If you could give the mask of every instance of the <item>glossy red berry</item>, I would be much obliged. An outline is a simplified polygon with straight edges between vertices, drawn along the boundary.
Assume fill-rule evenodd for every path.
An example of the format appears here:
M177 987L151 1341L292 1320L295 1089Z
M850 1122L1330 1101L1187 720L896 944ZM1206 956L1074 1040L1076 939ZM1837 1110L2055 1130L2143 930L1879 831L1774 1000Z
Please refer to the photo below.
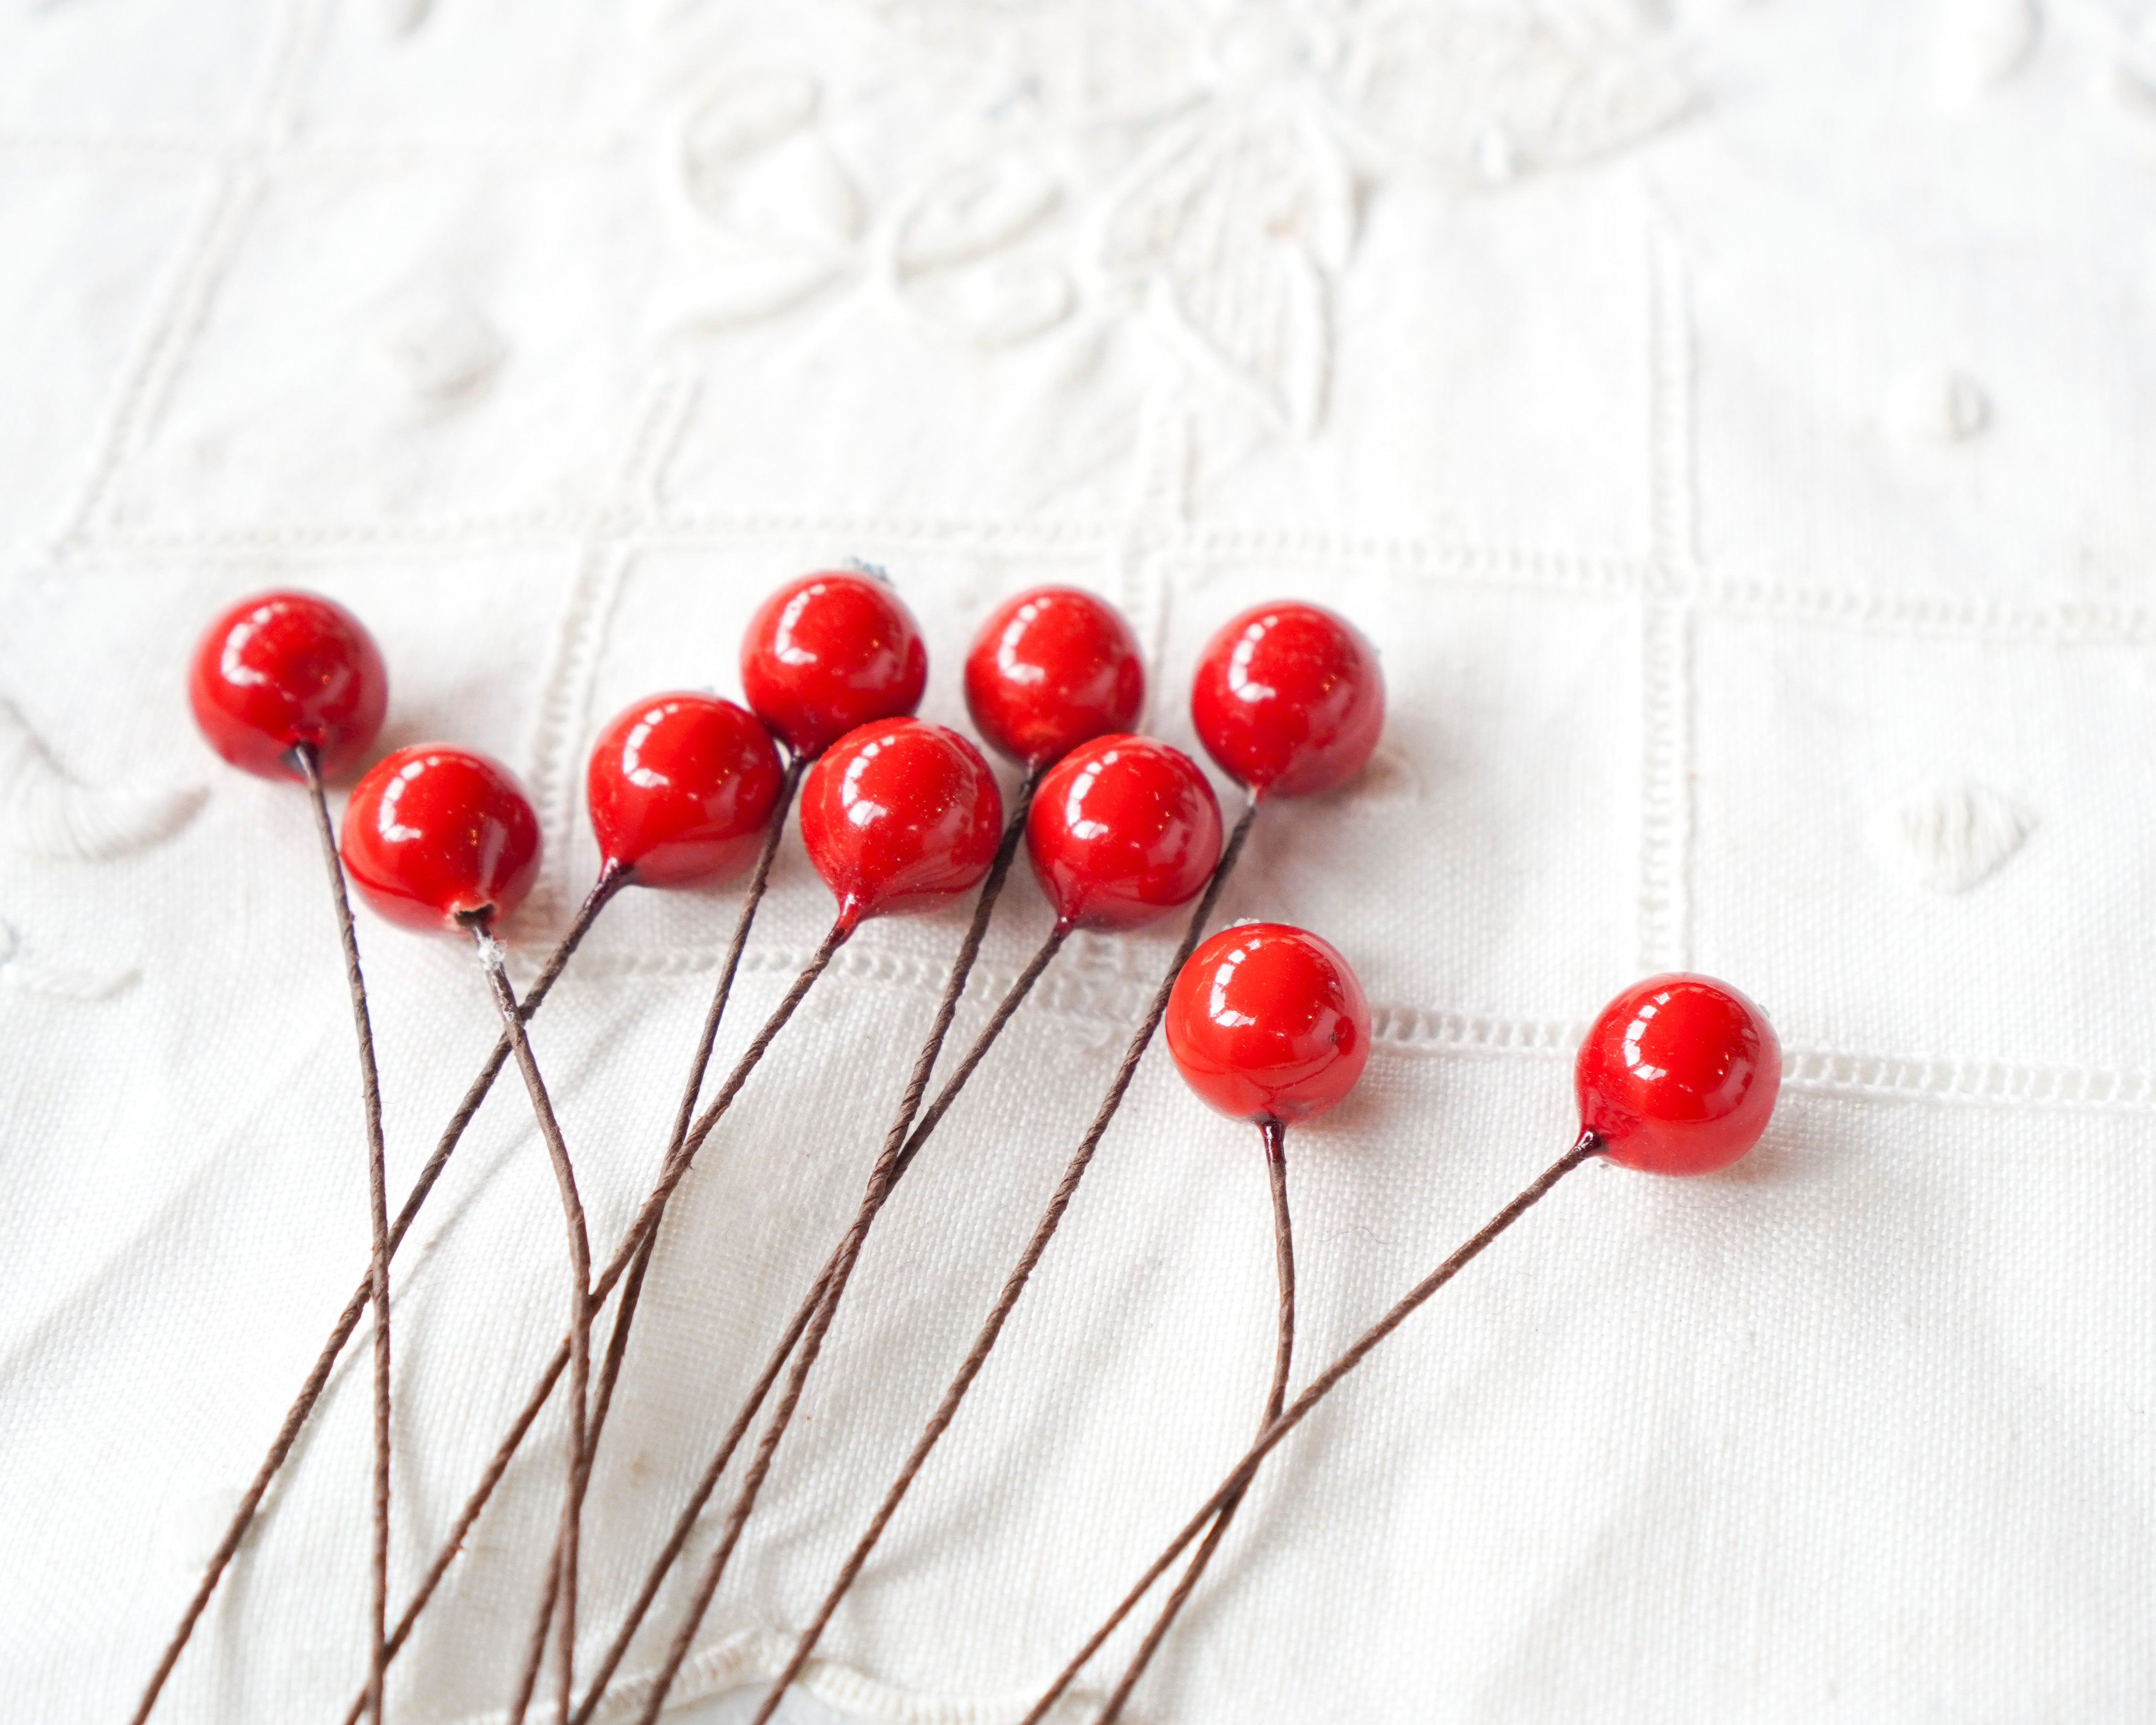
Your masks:
M526 896L540 871L542 842L538 822L518 782L507 768L485 755L444 744L423 744L396 751L376 764L356 786L343 816L341 850L346 870L371 906L387 920L426 931L454 927L457 918L487 911L490 922L508 916Z
M591 821L604 862L629 867L639 885L665 886L716 880L751 862L760 850L781 779L779 758L768 735L753 716L732 702L700 692L672 692L644 698L619 713L599 734L588 764L587 793Z
M1067 753L1044 778L1029 814L1028 853L1034 872L1066 928L1126 929L1150 923L1199 895L1209 879L1221 854L1222 824L1216 798L1202 771L1179 750L1142 737L1123 735L1098 738Z
M1192 717L1202 744L1221 768L1260 797L1309 795L1338 787L1359 772L1378 743L1384 718L1384 685L1376 651L1356 628L1328 610L1303 603L1289 602L1256 607L1233 619L1211 638L1200 656L1192 694Z
M862 726L842 737L822 755L803 781L801 832L812 863L839 901L839 922L849 928L868 916L930 910L972 886L985 875L998 845L1003 815L1000 793L986 762L968 742L949 729L911 719L889 719Z
M1632 1168L1670 1174L1703 1174L1742 1158L1764 1131L1774 1107L1782 1070L1779 1043L1765 1014L1740 992L1712 978L1687 973L1650 977L1620 994L1600 1014L1578 1051L1574 1074L1583 1127L1597 1134L1611 1159Z
M798 756L813 759L844 733L870 721L912 714L925 689L927 656L914 619L887 582L871 577L830 571L803 577L780 588L759 608L743 637L742 682L749 706L769 730Z
M374 742L387 707L388 679L381 654L364 626L344 607L311 593L284 591L263 593L235 604L213 621L197 647L191 666L188 696L197 723L213 747L227 762L264 778L289 778L298 775L289 754L296 743L311 743L319 751L323 777L332 778L358 762Z
M982 737L1000 754L1028 768L1046 767L1092 738L1130 729L1145 699L1145 675L1138 644L1127 622L1116 608L1091 593L1067 587L1043 587L1019 594L997 608L978 634L965 666L965 694L969 713Z
M1165 1017L1168 1047L1187 1084L1210 1106L1236 1119L1292 1124L1314 1117L1336 1105L1354 1087L1367 1060L1370 1037L1369 1009L1361 986L1346 961L1328 942L1303 930L1277 923L1252 923L1224 929L1200 945L1177 977Z

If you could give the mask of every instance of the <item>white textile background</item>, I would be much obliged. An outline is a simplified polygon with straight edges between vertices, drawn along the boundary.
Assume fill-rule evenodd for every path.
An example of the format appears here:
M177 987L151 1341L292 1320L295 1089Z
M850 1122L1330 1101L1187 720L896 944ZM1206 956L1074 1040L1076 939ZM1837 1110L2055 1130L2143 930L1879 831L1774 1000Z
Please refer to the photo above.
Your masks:
M595 863L578 789L588 740L637 695L673 684L732 691L741 627L793 573L856 557L886 567L922 619L933 668L925 712L963 724L957 665L998 597L1025 584L1096 587L1124 605L1154 670L1148 726L1191 743L1183 691L1209 631L1245 603L1306 594L1337 607L1384 654L1390 716L1358 784L1262 819L1224 916L1310 926L1357 965L1377 1008L1377 1050L1359 1092L1290 1144L1302 1281L1299 1378L1333 1353L1569 1139L1568 1050L1599 1003L1636 975L1691 966L1722 975L1773 1014L1789 1081L1772 1130L1726 1175L1681 1183L1593 1167L1570 1181L1378 1355L1281 1451L1140 1692L1137 1712L1178 1722L2143 1721L2156 1713L2156 7L2143 0L10 0L0 8L0 1686L11 1717L116 1722L365 1260L364 1186L349 1018L304 804L217 763L187 722L187 646L215 606L270 584L326 591L362 613L393 670L385 746L460 739L526 778L549 844L542 890L510 927L521 975L561 927ZM1241 1449L1270 1362L1267 1200L1252 1136L1205 1113L1157 1054L1144 1068L1001 1348L830 1631L802 1717L987 1725L1013 1718ZM1075 942L886 1212L678 1696L732 1717L805 1619L992 1300L1173 945L1168 934ZM599 1650L674 1508L852 1204L961 926L959 913L870 927L846 952L706 1150L668 1220L590 1512L583 1656ZM560 1220L528 1111L512 1082L488 1104L397 1264L395 1589L401 1599L557 1335L566 1300ZM238 1724L339 1717L361 1676L369 1433L363 1339L329 1394L175 1675L161 1717ZM536 1026L603 1250L647 1183L738 891L634 893L608 913ZM498 1713L558 1489L560 1428L545 1421L394 1671L398 1721ZM489 1044L490 1014L469 954L362 917L400 1193ZM828 898L789 840L729 1020L722 1057L745 1040L822 932ZM969 992L962 1037L1047 925L1021 881ZM676 1614L670 1591L626 1669L649 1671Z

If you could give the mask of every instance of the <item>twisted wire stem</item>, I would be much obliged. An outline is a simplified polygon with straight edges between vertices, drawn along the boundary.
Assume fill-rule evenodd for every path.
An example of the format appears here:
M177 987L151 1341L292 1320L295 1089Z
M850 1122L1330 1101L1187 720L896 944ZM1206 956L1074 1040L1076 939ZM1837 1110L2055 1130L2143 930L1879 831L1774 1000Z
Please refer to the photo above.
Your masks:
M272 1482L281 1470L327 1384L337 1360L372 1299L374 1274L371 1265L334 1325L212 1555L132 1714L130 1725L145 1725L187 1644L249 1528ZM388 1255L393 1259L510 1055L510 1040L505 1032L465 1091L388 1231ZM595 919L629 879L626 870L602 872L519 1009L526 1021L538 1010ZM402 1637L393 1633L383 1651L386 1665ZM365 1700L350 1717L358 1718Z
M1253 799L1239 820L1091 1125L1064 1171L1044 1213L952 1381L807 1629L802 1634L757 1714L753 1725L767 1725L789 1685L803 1669L839 1604L859 1574L927 1460L948 1428L1055 1233L1127 1091L1163 1015L1174 981L1195 947L1243 850L1259 806ZM643 1716L645 1725L655 1716L655 1707Z
M339 929L357 1040L367 1143L371 1241L368 1290L373 1312L373 1445L372 1535L370 1556L368 1713L380 1725L383 1707L391 1486L391 1332L388 1280L389 1241L382 1098L366 988L346 881L320 769L319 752L312 743L301 742L291 752L306 785Z
M1175 1560L1230 1502L1240 1500L1264 1460L1324 1398L1384 1339L1567 1175L1602 1151L1601 1141L1585 1130L1573 1146L1495 1214L1479 1231L1405 1295L1317 1376L1265 1430L1066 1666L1060 1671L1020 1725L1038 1725L1094 1655Z
M871 1173L859 1210L789 1327L786 1347L800 1350L755 1452L717 1546L708 1561L647 1702L647 1717L654 1716L686 1655L753 1507L776 1451L791 1422L866 1236L923 1133L908 1137L1015 855L1041 775L1029 772L1014 802L934 1014ZM577 1720L588 1721L747 1427L771 1388L777 1358L735 1420L646 1579L587 1694ZM938 1119L1067 937L1059 927L1006 994L954 1078L939 1096Z
M608 1264L592 1284L588 1304L593 1312L602 1307L655 1230L670 1194L692 1163L696 1150L724 1115L748 1074L844 941L850 931L835 927L801 973L744 1055L717 1098L698 1119L681 1151L662 1171L661 1180ZM463 1546L464 1542L570 1362L571 1342L566 1336L542 1369L540 1378L462 1508L389 1639L389 1655L393 1661ZM357 1719L362 1702L355 1702L346 1715L346 1725Z
M765 893L788 812L808 761L791 756L778 788L762 847L711 997L670 1132L665 1162L677 1154L687 1135L749 934ZM639 1245L624 1283L590 1414L583 1464L588 1479L611 1404L658 1232L655 1227ZM532 1627L508 1715L508 1725L522 1725L537 1681L560 1589L562 1553L559 1538L548 1561Z
M393 1661L424 1613L569 1363L569 1342L565 1336L540 1373L537 1381L463 1505L389 1637L388 1654ZM714 995L698 1060L706 1062L781 837L795 786L807 762L797 759L788 768ZM593 1312L602 1308L615 1286L655 1236L655 1225L639 1235L634 1229L593 1285L590 1304ZM750 1054L758 1057L837 948L828 941L752 1044ZM728 1105L754 1064L745 1054L720 1101ZM357 1725L362 1703L356 1699L346 1714L344 1725ZM671 1146L665 1166L671 1167L687 1139L685 1134ZM698 1122L706 1135L724 1109L716 1102L709 1120ZM536 1633L543 1653L547 1632L542 1625ZM551 1623L553 1601L547 1599L545 1610ZM701 1091L701 1070L695 1075Z
M1295 1279L1291 1226L1288 1205L1284 1127L1277 1120L1261 1122L1275 1222L1275 1243L1279 1294L1275 1370L1258 1430L1260 1436L1283 1410L1293 1350L1295 1304ZM1248 1488L1225 1502L1103 1708L1096 1725L1113 1725L1220 1546Z
M501 948L487 932L491 910L474 917L470 924L487 982L509 1034L557 1185L567 1238L572 1276L567 1473L559 1535L559 1633L558 1716L566 1725L572 1699L576 1615L590 1377L589 1339L593 1306L588 1228L570 1156L506 975Z

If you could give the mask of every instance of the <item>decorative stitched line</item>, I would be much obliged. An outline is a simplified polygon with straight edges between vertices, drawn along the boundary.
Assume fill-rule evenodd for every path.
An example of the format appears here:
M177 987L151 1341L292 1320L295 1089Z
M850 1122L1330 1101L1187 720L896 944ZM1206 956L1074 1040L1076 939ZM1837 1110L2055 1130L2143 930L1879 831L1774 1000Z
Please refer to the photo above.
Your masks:
M1699 578L1692 552L1691 351L1688 297L1681 256L1660 221L1650 221L1646 236L1646 271L1650 309L1649 472L1650 562L1640 620L1641 737L1639 917L1639 963L1645 973L1689 967L1692 809L1691 773L1695 697L1691 662L1695 633L1690 604Z
M121 465L141 444L203 323L218 283L264 197L267 161L289 143L305 72L320 40L326 10L320 0L300 0L280 12L278 29L265 57L261 90L231 147L227 150L203 214L182 236L162 291L122 375L105 427L95 444L85 476L57 531L54 554L64 557L91 533Z
M1034 1700L1038 1686L1000 1696L972 1698L931 1697L881 1682L857 1670L819 1659L811 1662L796 1682L812 1697L847 1717L878 1725L1015 1725ZM684 1663L669 1692L670 1707L773 1679L785 1667L794 1638L773 1630L753 1628L734 1632L697 1652ZM615 1681L595 1714L595 1725L634 1715L647 1699L649 1678L646 1676ZM466 1717L459 1725L502 1725L504 1711ZM1083 1700L1101 1700L1099 1691L1079 1688L1071 1692Z
M1686 593L1697 586L1700 568L1696 541L1697 505L1693 409L1695 369L1688 273L1676 234L1660 213L1650 217L1645 236L1650 331L1649 518L1650 562L1663 591Z
M574 765L588 732L596 670L612 616L640 549L639 527L656 501L663 470L678 447L700 388L694 375L676 367L660 374L647 390L600 507L588 518L585 555L557 630L528 759L530 787L546 841L547 862L531 915L542 927L566 923L570 906L582 891L566 878L576 799Z
M619 160L635 148L634 135L624 131L596 131L582 134L506 129L495 132L384 135L380 136L316 133L290 138L276 151L276 164L303 169L318 166L424 166L458 163L534 168ZM49 131L0 131L0 156L66 157L89 162L121 162L153 167L167 162L181 171L260 153L260 145L244 134L208 131L78 132Z
M62 517L54 536L54 555L65 557L80 547L91 532L121 465L139 447L192 337L198 332L218 280L261 199L262 186L258 176L228 169L208 188L202 212L182 234L158 299L123 373L105 424L95 445L82 482Z
M1999 1106L2135 1112L2156 1110L2156 1074L2148 1070L2114 1070L2007 1062L1867 1055L1823 1050L1785 1050L1784 1086L1802 1091L1871 1099L1891 1097Z
M1640 624L1642 688L1638 968L1645 973L1688 968L1690 962L1690 867L1692 814L1691 778L1693 620L1683 603L1649 598L1642 604Z
M1153 730L1161 698L1158 669L1165 665L1174 597L1165 552L1186 538L1188 528L1187 483L1193 447L1190 419L1182 389L1164 382L1150 394L1144 406L1133 460L1128 518L1119 543L1108 553L1108 576L1156 674L1148 677L1138 729Z
M2134 605L2094 604L2074 601L2041 604L1929 594L1789 587L1758 582L1711 580L1702 584L1700 609L1732 616L1856 629L1869 633L1948 639L1972 638L2026 641L2032 644L2110 644L2140 647L2156 641L2156 609Z
M74 560L85 562L108 556L131 562L146 558L198 559L206 554L336 555L356 550L385 551L401 556L509 549L564 549L585 537L601 518L598 511L567 512L549 506L489 515L413 518L402 521L295 521L193 530L164 529L108 521L70 551Z
M1178 550L1193 561L1266 562L1331 569L1344 565L1385 567L1458 585L1499 587L1509 591L1530 588L1562 596L1618 598L1640 591L1648 583L1649 566L1635 557L1571 552L1543 547L1509 547L1402 539L1391 540L1286 529L1199 526L1183 535Z
M567 858L575 854L571 828L574 810L573 768L585 731L593 675L603 641L604 619L610 617L638 550L631 541L595 536L587 549L557 627L527 755L526 782L544 838L542 878L524 914L531 925L546 931L548 942L558 937L581 891L567 880Z
M2022 1108L2156 1111L2156 1070L2079 1067L2056 1064L1785 1047L1784 1085L1793 1092ZM1372 1010L1373 1049L1399 1055L1521 1057L1543 1060L1568 1060L1589 1027L1584 1020L1507 1016L1441 1008L1380 1005ZM1151 985L1142 978L1065 976L1045 979L1027 1009L1067 1018L1121 1024L1135 1016ZM591 981L687 976L714 969L722 956L716 947L648 953L593 952L578 957L579 973ZM853 946L842 952L830 968L857 980L929 995L940 986L945 972L938 961ZM742 973L791 976L806 962L807 950L752 950L742 960ZM1014 973L983 967L970 993L991 999L1006 988Z
M886 539L922 544L954 543L995 549L1034 549L1095 554L1119 541L1127 529L1122 522L1086 518L1057 519L863 515L832 511L776 512L742 514L691 511L666 512L650 523L653 544L678 541L690 546L714 540L772 536L833 538L848 541Z
M1779 619L1875 634L2137 647L2156 644L2156 608L2066 601L2045 604L1933 594L1802 587L1704 577L1695 593L1693 610L1720 618ZM488 550L566 548L615 512L539 506L490 514L412 517L402 521L295 521L180 530L108 521L69 547L70 561L87 564L105 557L193 559L216 553L333 556L356 550L418 556ZM1309 530L1218 526L1189 529L1165 557L1169 572L1201 557L1277 562L1320 569L1372 565L1426 572L1433 580L1592 598L1620 598L1646 587L1650 566L1635 557L1536 548L1358 537ZM1100 522L828 515L742 516L672 513L646 519L638 535L645 547L673 551L721 549L739 540L783 537L1091 557L1120 542L1123 528Z

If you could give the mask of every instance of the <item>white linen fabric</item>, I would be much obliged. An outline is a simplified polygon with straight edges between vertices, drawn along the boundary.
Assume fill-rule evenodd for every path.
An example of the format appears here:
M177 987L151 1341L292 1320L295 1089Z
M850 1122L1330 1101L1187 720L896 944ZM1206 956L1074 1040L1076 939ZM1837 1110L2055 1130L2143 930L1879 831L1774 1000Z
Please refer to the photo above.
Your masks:
M853 557L886 568L932 651L927 716L963 725L957 666L1003 594L1055 580L1124 606L1147 643L1148 726L1194 751L1192 662L1245 603L1286 594L1331 604L1384 655L1385 739L1347 791L1265 811L1222 916L1277 917L1336 943L1376 1002L1377 1050L1359 1092L1291 1137L1299 1383L1570 1140L1568 1050L1599 1005L1645 972L1701 968L1764 1004L1789 1050L1772 1129L1736 1168L1692 1182L1591 1166L1563 1186L1368 1363L1278 1454L1133 1706L1159 1722L2145 1720L2156 1712L2156 8L2138 0L18 0L0 11L0 1686L11 1718L118 1720L366 1258L362 1150L351 1021L301 794L223 768L189 724L186 654L214 608L273 583L351 604L393 671L387 747L430 737L498 752L533 794L550 847L542 888L508 928L518 975L561 929L595 865L579 783L588 739L649 691L736 689L742 626L783 578ZM1242 1449L1271 1358L1268 1201L1254 1134L1207 1113L1155 1052L998 1353L834 1623L798 1698L803 1717L976 1725L1015 1717ZM1173 931L1075 941L898 1190L675 1696L710 1721L776 1667L957 1363L1166 964ZM583 1658L594 1657L718 1431L850 1211L963 922L963 910L866 929L705 1148L667 1223L588 1512ZM557 1201L513 1078L499 1085L396 1264L395 1584L401 1601L561 1330L567 1275ZM162 1705L176 1722L335 1720L362 1676L369 1467L365 1327L188 1650ZM606 915L536 1026L603 1255L649 1181L739 886L632 894ZM498 1716L532 1606L561 1470L558 1408L536 1430L393 1676L399 1722ZM495 1033L467 951L361 917L400 1194ZM830 912L789 836L728 1019L721 1059L742 1045ZM957 1034L967 1037L1045 930L1040 895L1015 882ZM1136 1641L1127 1632L1069 1706L1086 1717ZM625 1674L648 1672L672 1635L677 1583Z

